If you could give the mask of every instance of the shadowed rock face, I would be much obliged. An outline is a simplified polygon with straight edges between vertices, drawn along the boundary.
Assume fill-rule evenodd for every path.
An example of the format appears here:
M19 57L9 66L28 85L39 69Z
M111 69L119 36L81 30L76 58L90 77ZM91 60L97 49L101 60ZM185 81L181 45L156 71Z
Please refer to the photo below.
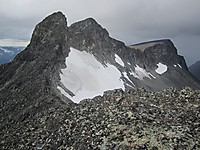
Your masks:
M197 61L197 62L189 67L189 71L191 72L194 77L200 81L200 61Z
M120 120L120 115L117 117L126 107L121 107L115 100L120 101L125 98L118 96L123 91L109 92L105 96L95 98L94 102L89 100L79 104L74 104L68 97L63 95L57 87L62 87L65 92L71 95L75 94L66 87L61 81L61 69L67 68L70 65L65 62L70 53L72 47L80 51L84 51L94 56L96 60L106 67L110 65L114 66L121 74L120 80L124 82L127 104L134 105L132 101L144 99L140 97L152 97L148 94L131 97L137 93L136 89L142 87L149 91L156 91L171 87L181 88L187 86L194 88L200 88L199 84L189 73L183 57L178 55L176 49L170 40L163 40L150 42L131 46L127 46L122 42L116 40L110 37L108 32L98 24L95 20L91 18L75 23L68 27L67 22L65 17L60 11L49 16L36 26L30 43L22 52L17 55L13 61L7 64L0 65L0 127L1 131L0 136L1 138L0 149L41 148L59 148L72 146L76 149L93 149L91 143L86 143L87 141L91 142L95 139L94 143L103 148L111 141L118 141L117 145L108 145L107 148L117 148L122 146L119 143L123 141L122 135L119 140L108 134L111 130L107 127L110 123L108 114L104 114L103 118L100 113L112 109L119 109L116 113L115 120L117 127L112 129L113 133L116 130L123 130L124 120ZM94 108L97 110L93 119L78 125L75 121L85 119L94 112ZM177 101L187 98L176 97L177 90L165 94L171 95L171 99L170 103L173 103L172 99L175 97ZM94 129L91 133L86 124L99 124L98 131ZM167 71L155 72L159 65L167 67ZM192 97L192 108L199 109L194 97ZM168 96L163 96L161 91L160 96L163 106ZM127 123L142 124L142 118L138 118L138 122L133 122L129 120ZM144 110L148 110L149 106L148 101L143 101L145 106ZM174 108L169 114L173 116L179 108ZM123 63L123 65L116 61L116 54ZM181 103L180 114L185 113ZM199 97L196 90L194 94L198 100ZM91 138L95 134L99 134L100 137ZM192 133L192 127L188 125L191 130L190 135L197 135ZM130 126L124 126L127 133ZM178 120L178 124L180 124L185 118ZM86 107L87 102L93 109ZM104 108L105 103L109 103L113 105L108 105ZM142 112L145 118L148 113ZM156 121L156 117L152 119L159 126ZM131 130L142 130L143 128L133 129ZM76 136L81 134L81 140ZM162 115L157 119L161 121ZM100 118L97 123L95 118ZM106 120L106 124L100 123ZM192 114L195 112L188 109ZM159 108L160 111L166 108ZM145 146L146 145L140 143L139 145ZM163 110L163 114L168 110ZM126 146L128 141L124 141ZM108 111L110 114L115 112ZM197 121L199 116L195 114L197 118ZM176 124L170 124L171 127ZM86 138L90 135L89 140ZM153 126L150 130L154 130ZM45 145L43 141L47 141ZM149 100L154 100L155 97ZM87 109L86 114L84 109ZM187 91L194 91L190 89ZM81 133L77 130L80 129ZM169 116L165 116L169 119ZM176 120L176 117L172 119ZM86 144L86 147L82 144ZM187 146L191 143L187 143ZM106 107L109 106L114 108Z
M167 39L163 39L165 40L160 40L147 42L134 45L129 46L130 48L134 48L140 50L143 54L147 61L143 60L146 64L147 66L150 65L154 65L158 62L162 62L169 65L173 66L175 64L179 64L186 70L188 69L184 59L183 56L181 56L177 54L177 50L171 40Z

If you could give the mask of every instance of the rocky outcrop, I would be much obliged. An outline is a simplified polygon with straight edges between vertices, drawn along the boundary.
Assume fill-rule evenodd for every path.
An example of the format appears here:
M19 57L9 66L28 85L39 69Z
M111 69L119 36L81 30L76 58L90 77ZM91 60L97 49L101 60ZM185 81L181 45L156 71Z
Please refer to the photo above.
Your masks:
M179 64L186 70L188 70L186 63L183 56L178 55L176 47L174 45L171 40L167 39L162 39L164 40L151 41L137 44L129 46L131 48L137 49L138 50L142 53L143 57L139 63L142 63L149 67L154 67L157 63L161 62L168 65L169 66L174 66L175 64Z
M92 18L89 18L82 21L72 24L69 28L70 38L70 46L77 49L82 51L86 51L91 53L102 63L110 61L108 62L111 62L113 60L114 54L119 52L122 51L126 51L126 47L124 43L116 40L110 37L108 31L105 29L100 25Z
M44 19L41 23L37 25L35 29L30 43L25 50L18 54L12 62L0 66L0 101L1 106L0 112L1 124L5 124L9 122L9 120L22 120L27 117L31 117L33 115L37 112L47 108L51 105L62 105L64 100L66 104L65 98L62 99L58 97L54 89L56 89L56 77L58 77L58 71L64 62L69 50L68 46L67 37L67 28L66 19L64 15L60 13L56 13Z
M72 107L66 106L61 106L57 107L53 105L34 116L8 124L1 125L0 145L1 149L74 149L78 150L87 149L124 149L128 150L137 149L147 149L151 150L170 149L200 149L200 130L199 126L200 120L200 104L199 106L200 95L199 91L195 91L190 88L186 88L179 90L172 88L157 92L148 92L143 89L131 90L124 92L122 90L108 91L104 93L104 96L98 96L91 100L85 100L76 106Z

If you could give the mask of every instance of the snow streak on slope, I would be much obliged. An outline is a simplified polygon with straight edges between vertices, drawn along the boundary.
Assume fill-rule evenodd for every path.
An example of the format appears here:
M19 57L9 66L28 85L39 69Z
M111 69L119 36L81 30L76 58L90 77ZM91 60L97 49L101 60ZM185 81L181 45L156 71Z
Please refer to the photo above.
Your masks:
M126 72L123 72L123 76L133 85L135 84L131 81Z
M140 80L144 80L142 79L145 78L145 77L151 79L151 77L155 78L152 74L148 72L144 69L140 67L137 65L136 64L135 71L136 72L131 71L130 74L131 75L132 75L136 78Z
M183 67L179 64L174 64L174 67L178 67L177 66L180 68L181 68Z
M168 68L167 66L161 63L159 63L157 64L158 68L155 70L158 74L162 74L166 72Z
M115 61L120 65L124 67L125 66L124 63L120 57L116 54L115 55Z
M59 85L58 88L62 94L69 98L76 103L77 103L84 99L88 98L92 98L98 95L103 95L104 91L122 88L123 90L125 89L123 81L120 79L121 75L120 71L114 66L110 64L105 64L108 66L104 66L98 61L96 59L93 55L84 51L80 51L73 48L70 48L70 52L68 57L66 59L66 64L67 68L61 70L60 79L61 77L61 82L66 88L72 92L75 96L72 97L65 91Z
M179 64L176 64L180 67L178 68L182 68L183 67Z

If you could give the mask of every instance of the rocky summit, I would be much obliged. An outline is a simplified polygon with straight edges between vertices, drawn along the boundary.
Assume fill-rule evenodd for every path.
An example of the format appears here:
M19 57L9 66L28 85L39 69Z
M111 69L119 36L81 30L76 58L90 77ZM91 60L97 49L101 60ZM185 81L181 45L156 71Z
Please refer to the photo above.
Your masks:
M10 62L6 64L0 65L0 149L103 149L150 149L154 150L159 149L200 149L199 128L200 109L199 105L200 95L199 91L200 87L199 81L194 78L188 71L184 58L178 54L174 44L168 39L147 42L128 46L121 42L110 37L108 31L96 22L92 17L75 23L67 27L67 19L61 12L57 12L47 17L36 26L33 32L30 44Z

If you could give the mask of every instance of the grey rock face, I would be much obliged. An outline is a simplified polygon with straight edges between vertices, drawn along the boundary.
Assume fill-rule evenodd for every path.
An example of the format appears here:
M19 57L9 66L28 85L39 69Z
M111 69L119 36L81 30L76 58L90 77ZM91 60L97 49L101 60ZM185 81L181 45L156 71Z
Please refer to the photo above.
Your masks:
M200 61L197 61L197 62L189 67L189 71L191 72L194 77L200 81Z
M149 63L151 65L155 64L154 65L159 62L161 62L168 65L173 66L175 64L180 64L183 68L187 70L187 67L184 58L183 58L177 54L177 49L175 48L173 43L168 39L164 40L153 41L148 43L153 43L155 42L155 45L145 48L143 52L144 53L144 57L148 59L146 60L147 61L143 60L146 64L148 67Z
M58 100L59 98L56 93L54 89L56 78L58 78L58 72L67 55L69 50L68 46L67 37L67 26L64 15L60 13L55 13L45 19L39 24L37 26L33 33L33 36L30 43L25 50L18 54L12 62L0 66L0 92L1 108L0 113L1 119L0 123L8 123L9 119L14 120L22 120L25 116L29 117L38 111L43 110L42 106L48 107L50 105L59 105L63 102Z
M126 47L123 42L118 41L110 37L108 31L100 26L94 19L90 18L87 19L73 24L69 27L69 32L71 36L70 39L70 46L82 51L85 51L90 52L101 62L110 61L110 59L112 59L114 53L125 50L127 48Z

